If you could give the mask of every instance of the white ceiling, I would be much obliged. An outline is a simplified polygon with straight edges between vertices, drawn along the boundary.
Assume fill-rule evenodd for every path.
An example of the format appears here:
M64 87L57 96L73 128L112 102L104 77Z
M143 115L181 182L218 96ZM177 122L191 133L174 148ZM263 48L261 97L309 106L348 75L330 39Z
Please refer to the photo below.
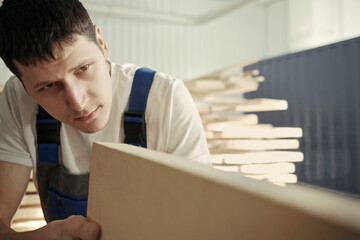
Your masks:
M257 0L82 0L83 5L88 9L90 13L100 14L131 18L138 18L163 21L182 24L194 24L203 23L217 18L237 8Z

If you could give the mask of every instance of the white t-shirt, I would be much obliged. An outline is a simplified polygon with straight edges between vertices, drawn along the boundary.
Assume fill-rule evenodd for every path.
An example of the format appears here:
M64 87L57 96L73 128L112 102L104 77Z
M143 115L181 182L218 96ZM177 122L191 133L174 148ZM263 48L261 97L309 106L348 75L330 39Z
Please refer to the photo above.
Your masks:
M201 121L195 105L190 94L181 80L172 77L159 72L157 72L154 78L152 86L149 94L145 116L147 127L147 148L155 150L170 153L200 162L208 163L210 158ZM65 168L72 174L81 174L89 171L90 164L92 143L96 141L124 143L123 114L127 109L134 75L139 66L131 64L118 65L111 63L111 77L113 85L113 99L109 121L105 128L98 132L91 134L81 132L70 126L63 123L60 131L61 149L59 154L60 160ZM38 105L25 91L20 80L12 76L7 82L3 93L0 98L0 161L5 161L36 168L37 153L36 140L36 117L38 109Z

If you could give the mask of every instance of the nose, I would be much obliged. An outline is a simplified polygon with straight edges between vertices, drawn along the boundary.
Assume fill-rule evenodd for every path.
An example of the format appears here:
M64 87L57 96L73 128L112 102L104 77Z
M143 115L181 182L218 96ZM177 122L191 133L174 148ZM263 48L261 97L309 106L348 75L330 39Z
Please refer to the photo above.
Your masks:
M86 85L79 80L77 79L69 79L66 83L64 87L66 100L69 108L76 111L81 111L85 109L88 101L88 98Z

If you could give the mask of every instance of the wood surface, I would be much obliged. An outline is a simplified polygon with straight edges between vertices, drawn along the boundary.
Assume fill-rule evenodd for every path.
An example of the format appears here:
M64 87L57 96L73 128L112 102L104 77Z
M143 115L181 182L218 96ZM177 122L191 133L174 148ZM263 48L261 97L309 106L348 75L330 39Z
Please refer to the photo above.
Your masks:
M201 104L197 104L198 110L200 114L222 113L231 112L253 112L272 111L287 110L288 105L286 100L274 99L268 99L262 98L260 99L248 99L250 100L245 99L241 100L239 99L236 103L232 104L209 104L205 103Z
M338 239L360 239L360 204L359 200L298 185L279 187L269 183L255 180L218 170L176 156L123 144L105 143L95 143L92 152L88 209L88 217L102 226L102 240L126 239L175 239L215 239L247 239L287 240Z
M304 157L302 152L288 151L244 151L239 154L232 153L228 153L228 151L224 151L224 153L211 154L211 162L214 164L224 164L228 165L243 164L255 164L266 163L287 162L302 162Z
M258 62L258 58L255 57L255 58L248 59L243 61L223 68L215 71L211 73L201 76L193 80L208 79L223 78L225 77L234 70L241 69L246 66L257 63Z
M219 115L218 114L214 114L213 118L209 116L208 118L203 118L203 123L206 128L210 129L214 127L216 128L219 125L242 125L240 126L253 125L258 124L258 116L255 114L248 114L232 116L223 117L219 117Z
M252 138L256 139L263 138L267 139L280 138L297 138L302 137L303 132L301 128L281 127L266 128L257 126L252 127L250 126L236 128L231 131L206 131L206 135L208 139L240 139L247 138L252 139Z
M226 149L230 151L233 150L264 151L268 150L293 149L299 149L299 141L296 139L248 139L244 140L208 140L208 147L215 150L218 149L223 150L221 149Z

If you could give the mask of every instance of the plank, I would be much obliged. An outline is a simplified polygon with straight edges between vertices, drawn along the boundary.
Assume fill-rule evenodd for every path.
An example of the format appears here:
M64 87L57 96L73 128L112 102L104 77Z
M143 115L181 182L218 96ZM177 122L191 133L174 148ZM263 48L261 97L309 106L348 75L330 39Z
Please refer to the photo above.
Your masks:
M214 168L219 170L233 172L239 172L239 166L235 166L223 165L213 165Z
M248 82L243 82L239 84L233 84L229 85L222 89L210 89L212 90L206 89L191 89L189 90L192 96L195 101L198 100L211 96L219 96L233 94L241 94L249 92L256 91L258 88L259 84L255 82L251 82L247 81Z
M244 76L244 73L240 73L238 74L229 76L226 80L227 82L236 84L242 81L247 81L259 83L264 82L265 78L262 76L252 77L254 76Z
M220 80L214 79L201 79L203 80L194 81L190 81L184 82L184 83L187 88L191 93L200 91L201 92L206 92L214 90L219 90L223 89L227 87L227 84L224 82Z
M31 179L27 187L26 192L27 193L37 193L37 191L34 183Z
M254 70L245 71L243 72L243 76L255 76L260 74L258 73L260 73L258 69L252 69Z
M291 149L299 149L299 141L296 139L247 139L245 140L208 140L208 146L211 152L215 152L217 148L221 150L226 149L227 151L236 150L249 150L256 151L275 150L286 149L284 150Z
M263 138L267 139L270 138L301 138L303 133L301 128L283 127L278 127L268 128L247 126L245 127L240 127L231 131L207 131L206 134L207 139L211 140L214 139L238 139L249 138L249 139L256 138L254 139Z
M297 181L297 176L294 174L289 173L289 174L284 173L282 174L265 174L261 175L257 174L258 175L252 174L243 175L246 176L246 177L258 180L267 181L274 183L296 183Z
M281 172L266 174L250 174L242 173L241 168L240 166L219 165L214 165L214 169L216 169L222 171L234 173L241 174L246 177L258 180L271 182L273 184L282 186L286 186L286 184L293 184L297 183L297 177L295 174L291 173Z
M235 154L231 154L226 150L221 154L211 154L211 160L213 164L254 164L265 163L288 162L299 162L303 161L304 157L303 152L289 151L255 151L257 152L249 151L244 151L243 153Z
M295 167L294 163L274 163L270 164L247 164L239 166L239 171L245 174L275 174L294 173L295 171Z
M233 105L229 104L219 104L215 105L209 104L198 104L197 107L200 114L224 113L227 112L255 112L270 111L274 111L287 110L288 107L287 100L259 98L261 99L245 99L240 101Z
M236 95L236 97L228 96L224 95L226 96L207 96L200 100L195 102L197 106L198 105L214 105L229 104L234 105L239 104L245 99L241 96Z
M41 206L40 203L40 199L38 194L25 194L20 204L20 208L22 208L30 206Z
M258 77L249 76L244 76L244 74L243 73L239 73L222 79L203 79L197 80L185 81L184 84L192 94L194 94L199 93L197 92L203 93L205 92L210 93L210 91L217 91L225 89L227 89L235 87L242 87L246 88L249 84L249 86L254 86L254 83L260 83L264 81L266 79L262 76L256 76Z
M275 186L267 182L254 180L237 174L232 174L173 155L122 144L106 143L95 143L92 151L88 212L88 219L99 223L102 229L102 240L117 239L231 239L266 239L270 240L295 239L360 239L360 204L359 200L329 192L325 192L299 185L291 185L284 187Z
M43 220L44 218L42 210L40 206L36 207L22 208L19 208L15 215L13 219L13 222L17 222L21 221L23 222L28 221L32 221Z
M215 71L209 74L204 75L197 78L194 80L201 79L211 79L222 78L226 77L229 73L230 72L237 69L241 69L246 66L257 63L258 62L258 58L254 58L248 59L244 61L228 66Z
M12 229L18 232L29 231L31 231L37 229L46 225L46 221L44 220L34 220L30 221L20 221L12 223L11 226Z
M224 116L217 114L213 114L213 116L207 115L209 116L208 118L202 117L203 123L205 127L210 127L219 125L236 123L242 125L253 125L258 124L258 116L255 114L245 114L229 116Z

